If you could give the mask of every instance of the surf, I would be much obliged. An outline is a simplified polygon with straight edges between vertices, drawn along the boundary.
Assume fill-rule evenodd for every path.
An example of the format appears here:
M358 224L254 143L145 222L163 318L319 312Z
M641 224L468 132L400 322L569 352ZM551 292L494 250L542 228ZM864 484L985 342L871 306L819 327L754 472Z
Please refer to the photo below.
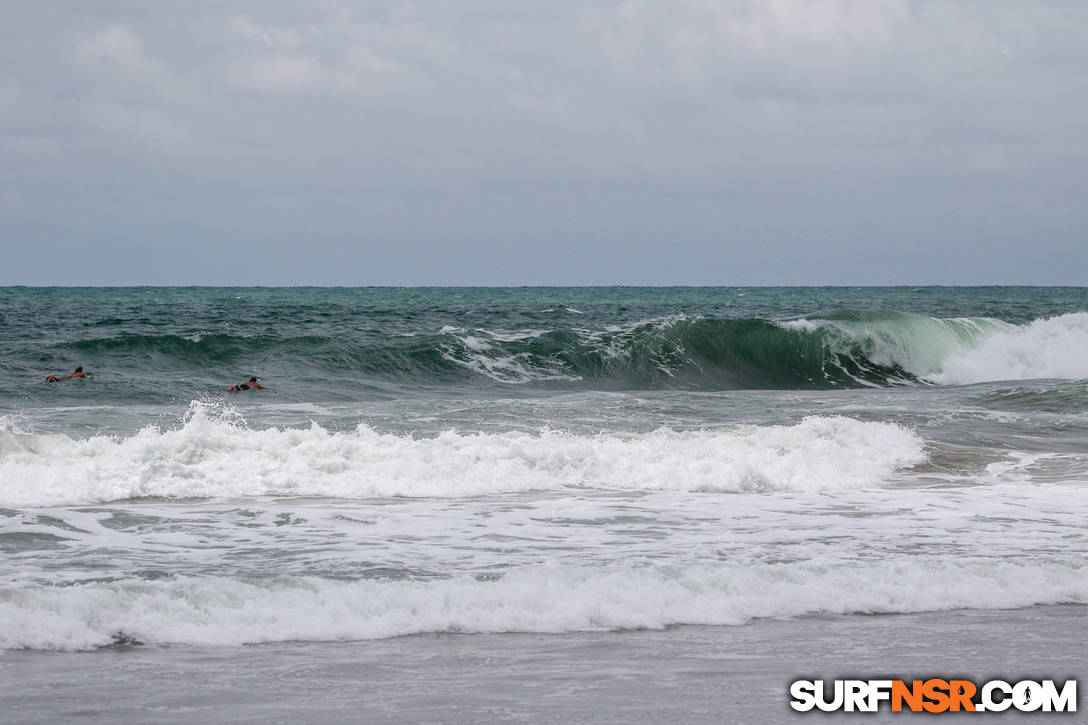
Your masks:
M892 310L842 310L790 319L700 317L679 314L614 325L506 328L449 326L387 335L378 329L331 335L299 335L203 333L154 335L126 334L61 343L50 348L57 359L76 359L105 368L185 372L232 371L264 360L281 374L311 383L332 378L404 385L613 390L662 389L719 390L748 389L821 389L923 385L959 385L993 381L1043 378L1088 379L1088 312L1075 312L1018 325L987 317L942 318Z
M962 609L1004 609L1041 604L1088 602L1088 583L1083 565L1006 561L982 557L954 560L902 556L875 562L800 562L749 565L727 562L634 566L531 565L486 578L463 576L426 580L339 580L292 576L240 579L216 576L81 583L63 587L33 586L14 591L0 587L0 649L85 650L120 644L180 645L218 647L286 641L360 641L426 633L580 632L654 629L683 624L737 626L760 617L790 618L816 614L899 613Z
M9 507L76 505L145 498L223 498L265 496L335 497L352 499L389 497L444 498L493 495L530 491L569 491L581 488L635 491L700 491L707 492L837 490L882 485L894 472L925 460L925 442L915 433L894 423L863 421L841 416L810 416L793 425L739 426L721 429L677 430L663 428L647 433L612 432L589 435L550 429L496 433L446 431L427 436L378 432L364 423L349 431L333 432L313 422L308 428L249 428L231 407L194 401L180 427L165 430L150 425L130 435L80 437L0 430L0 503Z

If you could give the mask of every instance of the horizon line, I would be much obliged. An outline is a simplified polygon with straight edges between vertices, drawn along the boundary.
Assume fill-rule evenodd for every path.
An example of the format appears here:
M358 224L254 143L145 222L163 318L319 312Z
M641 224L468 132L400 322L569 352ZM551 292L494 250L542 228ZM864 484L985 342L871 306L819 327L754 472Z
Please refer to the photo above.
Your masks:
M662 289L720 289L727 288L750 289L775 289L902 288L1086 288L1087 284L991 283L970 283L962 284L940 283L852 284L710 284L519 284L192 284L18 284L0 284L0 289L238 289L637 289L641 288Z

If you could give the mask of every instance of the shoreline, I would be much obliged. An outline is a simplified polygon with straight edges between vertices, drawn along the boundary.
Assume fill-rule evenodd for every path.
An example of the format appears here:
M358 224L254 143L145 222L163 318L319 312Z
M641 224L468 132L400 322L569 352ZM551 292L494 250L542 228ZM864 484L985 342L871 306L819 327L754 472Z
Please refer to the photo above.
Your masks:
M296 642L221 648L161 647L117 647L88 652L7 651L0 654L0 704L12 722L333 722L406 723L414 722L645 723L780 722L806 716L788 707L788 684L795 679L958 677L979 682L991 679L1075 679L1082 675L1088 639L1088 605L1067 604L1008 610L967 610L906 614L812 616L785 620L758 620L739 626L679 626L661 630L551 634L426 634L357 642L327 643ZM908 715L886 711L864 717L867 722L891 722ZM990 718L1019 719L1023 715L1008 711ZM1078 712L1051 715L1069 722ZM948 713L943 722L966 716Z

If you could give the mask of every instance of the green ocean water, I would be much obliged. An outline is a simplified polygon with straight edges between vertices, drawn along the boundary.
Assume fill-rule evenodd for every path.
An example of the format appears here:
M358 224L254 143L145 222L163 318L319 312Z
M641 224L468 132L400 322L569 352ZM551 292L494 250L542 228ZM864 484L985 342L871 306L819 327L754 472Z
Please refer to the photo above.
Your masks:
M79 650L133 643L189 648L276 642L316 643L304 656L322 659L326 642L440 632L480 633L613 631L689 624L739 627L757 619L1088 604L1088 288L850 288L266 289L260 288L2 289L0 301L0 649ZM268 390L232 393L226 387L256 374ZM67 374L81 364L91 377L46 384L46 374Z
M299 402L410 396L438 388L452 395L532 394L552 390L655 390L813 389L918 382L939 374L950 356L967 351L988 335L1015 325L1088 310L1086 288L940 288L117 288L7 288L0 291L0 406L78 398L149 404L199 398L255 373L283 398ZM93 385L36 386L49 373L66 373L81 364L94 375ZM802 319L814 324L782 326Z

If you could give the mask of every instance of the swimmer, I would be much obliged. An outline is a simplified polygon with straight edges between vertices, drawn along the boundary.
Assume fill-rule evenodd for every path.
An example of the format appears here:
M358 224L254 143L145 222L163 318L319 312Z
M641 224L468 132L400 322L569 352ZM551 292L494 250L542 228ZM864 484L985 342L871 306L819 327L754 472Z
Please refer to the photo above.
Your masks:
M69 379L78 378L84 378L88 377L84 372L82 366L78 366L73 373L67 376L60 377L62 376L49 375L45 378L45 382L58 382Z
M236 384L231 384L228 388L228 392L236 392L245 391L253 389L257 389L266 390L267 388L257 382L257 376L252 376L248 381Z

